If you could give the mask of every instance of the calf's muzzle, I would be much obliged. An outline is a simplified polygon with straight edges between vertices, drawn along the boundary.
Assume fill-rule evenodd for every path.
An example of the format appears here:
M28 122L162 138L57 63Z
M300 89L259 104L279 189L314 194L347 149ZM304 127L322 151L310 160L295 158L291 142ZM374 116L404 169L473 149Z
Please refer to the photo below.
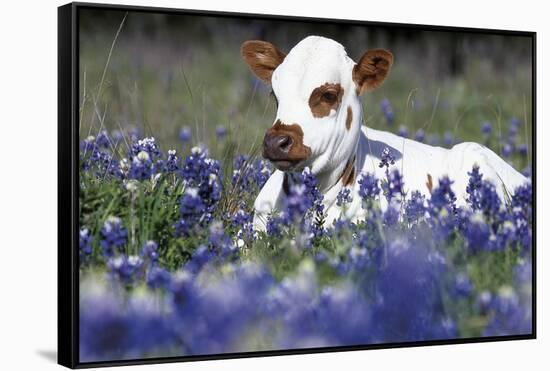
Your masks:
M280 170L288 170L294 167L299 163L307 159L311 154L311 149L303 144L303 132L300 126L296 124L289 125L283 124L278 120L265 134L263 142L263 157L269 160Z

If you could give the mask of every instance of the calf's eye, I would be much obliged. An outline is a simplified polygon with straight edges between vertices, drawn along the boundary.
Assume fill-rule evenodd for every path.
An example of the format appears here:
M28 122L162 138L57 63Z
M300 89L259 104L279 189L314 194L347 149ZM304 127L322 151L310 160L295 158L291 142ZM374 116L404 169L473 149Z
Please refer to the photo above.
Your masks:
M326 92L322 94L322 100L330 104L332 104L336 102L337 98L337 94L333 92Z

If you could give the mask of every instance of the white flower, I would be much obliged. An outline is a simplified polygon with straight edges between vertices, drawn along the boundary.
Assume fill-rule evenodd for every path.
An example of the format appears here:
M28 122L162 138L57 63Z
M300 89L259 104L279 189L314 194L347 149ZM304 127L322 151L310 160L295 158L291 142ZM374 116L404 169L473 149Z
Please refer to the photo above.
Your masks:
M148 153L144 151L140 151L137 156L138 160L141 160L139 161L144 162L149 161L150 157Z
M185 190L185 194L190 196L193 197L198 197L198 189L193 187L190 187Z
M129 169L130 165L129 167L128 159L127 158L123 158L123 159L119 161L119 166L120 170L124 173L127 173Z
M135 180L129 180L126 184L125 186L126 190L132 193L138 190L138 188L139 182Z

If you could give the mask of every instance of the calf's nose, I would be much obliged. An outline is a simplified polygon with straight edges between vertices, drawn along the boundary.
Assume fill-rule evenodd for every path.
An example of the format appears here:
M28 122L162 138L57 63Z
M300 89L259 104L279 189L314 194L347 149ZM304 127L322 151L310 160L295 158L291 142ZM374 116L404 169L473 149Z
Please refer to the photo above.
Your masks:
M265 149L274 154L284 154L288 153L293 143L293 139L288 135L274 135L266 134L264 138L263 144Z

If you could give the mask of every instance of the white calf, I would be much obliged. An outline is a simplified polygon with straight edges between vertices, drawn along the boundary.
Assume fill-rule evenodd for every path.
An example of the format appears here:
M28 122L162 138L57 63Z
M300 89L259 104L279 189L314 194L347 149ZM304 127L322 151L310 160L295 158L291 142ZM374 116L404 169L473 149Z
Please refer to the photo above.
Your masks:
M382 151L387 147L396 163L389 168L396 167L402 172L405 192L416 190L429 197L432 186L436 187L439 178L446 175L454 181L453 190L457 196L457 205L465 205L467 196L468 173L476 163L486 179L494 182L499 196L503 199L505 191L512 194L516 187L524 183L527 179L489 149L477 143L462 143L450 149L435 147L397 136L391 133L375 130L362 125L362 107L359 99L360 95L381 85L388 74L393 62L392 53L381 49L367 51L357 63L348 57L343 46L333 40L317 36L309 36L300 42L286 55L270 43L262 41L246 41L241 48L241 54L252 70L258 77L271 85L278 103L277 116L273 125L266 133L263 145L263 156L271 161L277 169L269 179L256 198L254 224L256 229L264 231L268 214L280 207L288 190L289 173L300 171L307 166L316 176L323 194L328 226L341 215L342 209L336 205L336 197L343 187L349 187L354 201L345 207L346 216L354 221L363 217L360 198L357 194L359 174L369 172L383 179L385 170L379 167Z

